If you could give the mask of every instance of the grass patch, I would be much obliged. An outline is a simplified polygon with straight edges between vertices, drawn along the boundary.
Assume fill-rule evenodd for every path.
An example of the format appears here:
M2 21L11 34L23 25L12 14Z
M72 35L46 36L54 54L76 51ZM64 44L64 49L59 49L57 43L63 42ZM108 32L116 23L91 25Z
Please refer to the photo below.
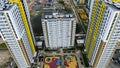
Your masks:
M50 58L46 58L46 61L49 62L50 60Z
M80 8L84 9L85 8L81 5L78 5L74 7L78 9Z
M34 58L34 62L37 62L37 60L38 59Z
M38 50L43 50L43 48L38 48Z
M84 47L82 46L76 46L76 49L79 50L84 51Z
M86 31L87 31L88 25L88 24L87 20L80 19L82 20L82 23Z
M83 31L81 27L81 24L78 24L77 22L76 27L76 34L82 33Z
M66 11L66 13L71 13L72 11L72 9L68 7L66 7L65 6L64 11Z
M43 35L42 26L41 18L42 14L40 13L39 12L37 16L31 16L31 23L33 30L35 36L42 36Z
M42 13L40 12L38 12L37 16L41 18L42 17Z
M85 29L87 31L88 26L89 22L88 20L88 16L84 8L85 7L79 6L77 10L78 12L78 14L80 18Z
M45 48L45 51L50 51L50 52L54 51L58 51L56 50Z
M86 55L82 53L85 66L85 67L89 67L88 59Z
M61 0L59 1L57 2L63 5L65 5L65 4L63 0Z
M88 0L85 0L86 3L88 3Z
M69 51L73 50L73 51L77 49L78 50L84 51L84 47L82 46L77 46L75 47L70 48L66 49L63 49L63 51Z
M64 50L75 50L75 47L71 47L73 48L63 49Z
M7 48L6 44L5 43L1 43L3 44L0 44L0 48Z

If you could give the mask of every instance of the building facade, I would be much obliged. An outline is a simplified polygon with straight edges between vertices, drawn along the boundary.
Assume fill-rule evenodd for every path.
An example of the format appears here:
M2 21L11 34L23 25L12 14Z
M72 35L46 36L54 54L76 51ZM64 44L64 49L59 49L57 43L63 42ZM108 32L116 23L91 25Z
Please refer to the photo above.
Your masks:
M42 23L43 30L45 41L46 47L53 48L66 47L66 48L74 46L75 35L76 23L76 19L74 15L72 14L64 14L56 13L52 13L50 14L46 14L43 16Z
M110 61L118 43L119 43L120 35L120 11L119 7L114 5L115 4L109 3L111 2L96 0L91 1L92 5L91 3L90 10L90 22L88 28L86 39L85 48L86 46L87 55L90 62L90 65L94 66L92 67L95 68L106 68Z
M32 30L30 23L30 18L27 6L26 0L20 1L22 0L0 0L0 34L5 42L14 60L19 68L26 68L31 66L31 62L32 63L34 62L33 58L35 53L35 49L34 44L35 44L33 35Z

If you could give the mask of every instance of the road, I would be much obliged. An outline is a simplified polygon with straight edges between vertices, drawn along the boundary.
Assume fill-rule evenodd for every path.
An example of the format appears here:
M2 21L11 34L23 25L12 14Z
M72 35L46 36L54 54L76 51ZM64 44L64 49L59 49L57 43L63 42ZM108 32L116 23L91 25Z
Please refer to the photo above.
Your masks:
M72 9L75 14L75 15L77 18L78 24L80 24L84 33L86 33L86 31L83 25L79 15L78 14L77 10L76 10L73 0L70 0L70 4Z

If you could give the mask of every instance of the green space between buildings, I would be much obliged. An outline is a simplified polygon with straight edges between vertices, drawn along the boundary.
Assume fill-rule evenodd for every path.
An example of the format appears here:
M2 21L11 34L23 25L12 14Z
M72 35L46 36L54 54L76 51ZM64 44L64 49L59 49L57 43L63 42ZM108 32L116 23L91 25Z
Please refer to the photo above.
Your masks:
M85 0L86 3L88 3L88 0Z
M85 67L89 67L88 59L86 55L82 53L83 58L85 66Z
M0 44L0 49L4 48L8 48L7 47L5 43L1 43L3 44Z

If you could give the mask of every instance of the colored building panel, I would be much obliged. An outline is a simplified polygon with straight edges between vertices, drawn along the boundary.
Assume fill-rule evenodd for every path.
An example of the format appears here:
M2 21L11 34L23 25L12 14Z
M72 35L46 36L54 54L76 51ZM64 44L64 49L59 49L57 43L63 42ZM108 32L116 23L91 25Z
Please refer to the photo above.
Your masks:
M31 47L33 53L34 55L36 51L35 50L35 49L32 37L29 26L27 19L26 12L25 14L24 7L21 0L10 0L10 3L17 3L20 9L20 10L22 17L22 18L24 22L25 30L26 28L27 35L29 39Z
M120 0L112 0L112 2L120 2Z
M93 39L90 49L89 54L88 52L88 57L90 60L93 54L94 49L97 39L99 32L102 21L103 15L104 15L105 7L106 7L104 3L102 3L101 11L100 12L97 24L96 23L96 28L93 36L94 36L95 39Z
M88 38L89 41L88 40L87 43L88 45L88 41L89 42L89 46L85 46L88 48L86 48L88 53L88 56L89 60L90 60L93 54L95 45L96 43L99 32L101 25L102 20L105 10L106 6L107 5L103 2L101 6L100 12L99 12L96 24L93 26L94 25L90 25L90 33L92 31L91 35L92 34L94 35L89 36L92 38L90 39ZM96 18L94 17L98 14L97 13L96 11L93 12L93 16L91 22L91 23L95 22ZM96 2L97 4L94 5L100 4L97 2ZM96 6L95 9L97 9ZM93 27L94 29L95 30L92 29ZM92 27L91 28L91 26L92 26ZM91 37L92 36L94 37ZM91 41L91 42L90 43L90 41Z
M86 44L86 49L87 53L89 51L89 47L91 46L89 46L91 42L90 42L93 30L95 22L94 24L94 22L96 17L97 11L96 12L99 2L99 1L100 0L96 1L94 8L94 11L92 15L92 19L90 24L90 28L88 34L88 36Z

